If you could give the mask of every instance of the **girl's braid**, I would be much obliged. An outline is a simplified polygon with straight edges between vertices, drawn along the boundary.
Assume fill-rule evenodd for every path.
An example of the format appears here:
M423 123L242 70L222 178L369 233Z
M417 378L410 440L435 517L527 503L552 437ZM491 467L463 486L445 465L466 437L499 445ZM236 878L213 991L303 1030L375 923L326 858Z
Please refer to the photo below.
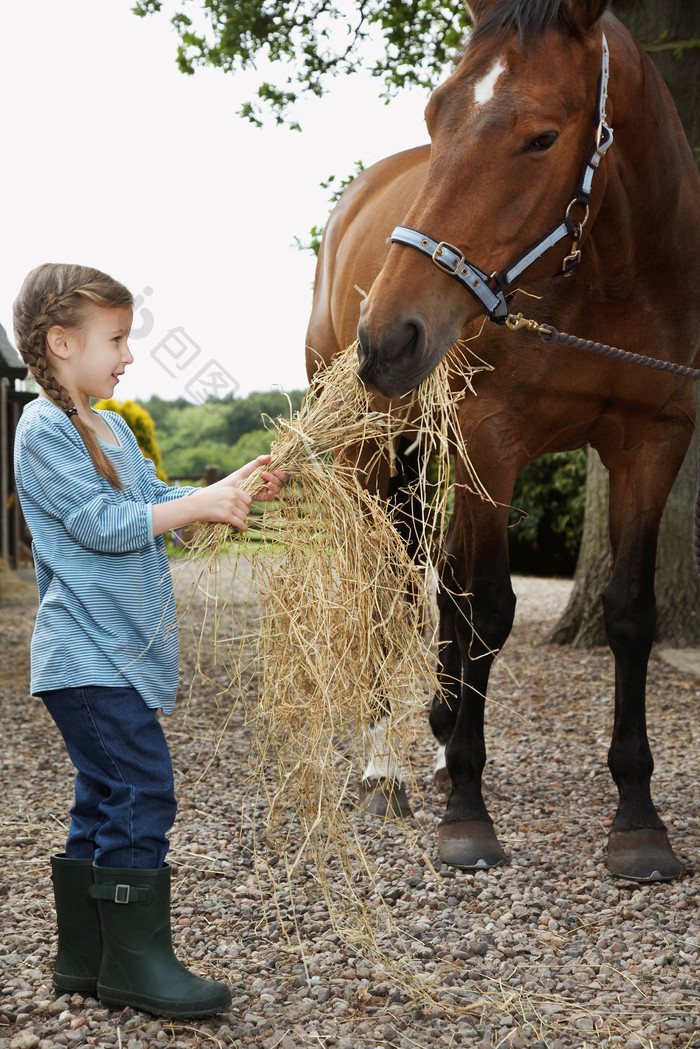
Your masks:
M93 429L81 420L67 390L61 385L53 374L47 354L46 336L54 325L78 330L83 326L87 308L91 305L103 308L110 308L133 305L133 296L123 285L96 269L74 265L46 264L35 269L27 277L14 304L14 324L17 346L32 375L53 403L66 412L82 439L98 472L115 487L121 489L122 484L113 462L104 452Z
M72 401L68 393L59 383L54 376L46 355L46 333L56 322L49 313L44 313L37 318L30 331L27 338L22 347L22 355L38 385L47 393L50 399L66 412L73 406Z

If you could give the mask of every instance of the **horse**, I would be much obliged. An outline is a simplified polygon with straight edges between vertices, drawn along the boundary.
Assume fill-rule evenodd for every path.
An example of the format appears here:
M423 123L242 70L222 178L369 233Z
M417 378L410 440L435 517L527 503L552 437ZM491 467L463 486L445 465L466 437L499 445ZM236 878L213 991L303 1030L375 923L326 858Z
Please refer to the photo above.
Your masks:
M457 457L455 506L447 531L439 599L440 672L446 696L430 708L430 727L444 751L451 789L437 835L440 860L464 870L493 868L507 861L482 794L485 700L491 664L510 634L515 608L507 548L508 510L518 472L543 453L594 446L610 474L611 573L602 595L605 630L615 663L615 713L607 764L620 796L607 841L606 863L612 875L640 882L675 879L683 870L650 794L653 760L647 736L645 705L647 667L655 629L654 569L660 516L694 433L695 387L687 377L561 346L516 328L509 306L520 290L543 321L593 341L690 367L700 354L700 178L673 102L652 62L601 0L471 0L473 26L457 68L430 96L424 115L431 143L394 155L365 170L345 191L328 221L318 259L312 310L306 339L308 375L358 338L358 374L381 407L402 401L461 340L479 333L478 354L493 367L473 377L474 397L463 398L458 421L475 469L491 498L473 496L466 485L466 465ZM381 472L365 481L387 496L390 482Z

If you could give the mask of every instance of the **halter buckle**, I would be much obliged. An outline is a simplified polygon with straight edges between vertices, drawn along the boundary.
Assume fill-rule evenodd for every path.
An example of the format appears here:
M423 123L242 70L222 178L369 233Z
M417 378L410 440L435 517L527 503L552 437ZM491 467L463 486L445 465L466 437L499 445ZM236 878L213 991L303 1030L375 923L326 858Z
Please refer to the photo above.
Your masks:
M432 254L432 260L438 268L443 270L451 274L456 274L466 261L459 249L445 241L440 241ZM447 253L449 252L456 257L453 261L440 261L441 257Z
M596 152L600 158L606 153L613 141L613 130L607 124L603 118L599 124L596 133L596 139L595 144L596 148Z

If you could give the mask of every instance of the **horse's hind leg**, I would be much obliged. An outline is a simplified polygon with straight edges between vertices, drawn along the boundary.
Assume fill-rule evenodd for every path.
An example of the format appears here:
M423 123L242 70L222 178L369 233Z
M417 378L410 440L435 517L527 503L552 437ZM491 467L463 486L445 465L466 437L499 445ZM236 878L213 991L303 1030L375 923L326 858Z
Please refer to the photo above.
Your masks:
M682 433L675 446L661 445L651 454L639 454L632 465L611 466L610 516L613 574L602 596L606 634L615 659L615 719L608 764L619 793L619 804L609 836L607 864L611 874L638 881L671 880L680 874L682 866L671 849L666 830L652 801L650 783L654 765L647 735L646 718L646 685L648 660L654 638L655 622L654 576L658 530L663 508L684 450Z

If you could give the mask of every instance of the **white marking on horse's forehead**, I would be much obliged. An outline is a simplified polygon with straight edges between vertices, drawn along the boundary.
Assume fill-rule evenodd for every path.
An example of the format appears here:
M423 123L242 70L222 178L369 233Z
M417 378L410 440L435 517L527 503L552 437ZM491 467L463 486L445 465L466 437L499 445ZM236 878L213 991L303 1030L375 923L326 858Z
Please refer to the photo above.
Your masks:
M474 100L477 105L483 105L491 100L495 94L496 83L506 68L504 61L500 57L493 65L487 74L480 79L475 85L474 90Z

